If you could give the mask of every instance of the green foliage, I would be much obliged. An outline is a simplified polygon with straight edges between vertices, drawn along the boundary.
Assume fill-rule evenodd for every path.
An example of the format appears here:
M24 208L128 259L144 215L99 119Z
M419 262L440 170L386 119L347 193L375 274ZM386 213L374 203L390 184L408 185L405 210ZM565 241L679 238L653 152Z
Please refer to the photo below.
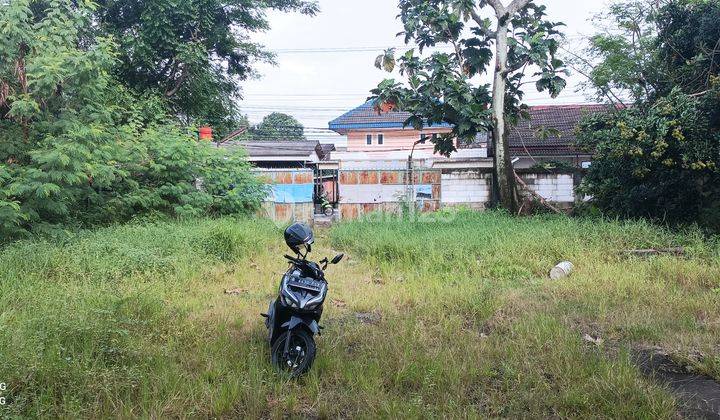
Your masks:
M474 2L438 0L402 0L399 5L406 43L415 42L421 53L426 48L445 43L455 48L453 53L435 53L427 57L416 55L414 50L410 50L395 59L395 51L390 49L376 59L376 67L391 71L397 66L408 79L406 86L390 78L371 91L378 103L391 103L414 115L405 124L416 127L444 122L453 124L453 135L439 137L435 142L436 151L448 156L455 149L454 138L470 141L478 134L491 130L494 124L490 108L491 96L489 85L475 83L473 77L486 73L490 67L496 35L491 29L491 20L480 18L478 6ZM512 123L519 116L524 93L521 86L528 82L525 72L529 66L538 69L532 74L537 91L547 91L554 97L565 87L563 63L556 55L560 43L558 28L561 24L545 20L545 7L530 2L508 18L507 73L502 75L507 81L506 95L506 112Z
M660 2L645 0L617 1L610 5L607 12L597 17L601 32L589 38L589 47L573 59L574 65L591 79L586 86L595 90L598 98L619 102L619 97L628 96L638 105L665 96L677 88L688 94L700 93L708 89L712 75L717 75L720 68L720 60L716 59L720 51L720 27L717 23L720 18L720 6L715 1L675 0Z
M672 223L687 223L696 221L714 228L720 228L717 212L720 204L720 131L711 125L711 114L716 113L720 92L716 89L701 101L676 91L660 99L647 109L630 109L611 114L596 115L586 119L580 125L580 146L595 152L594 162L583 181L582 191L593 196L593 201L609 214L627 217L644 217ZM714 208L716 221L711 220L711 215L704 212Z
M606 12L595 19L604 30L589 38L589 46L581 54L574 57L573 64L590 79L585 88L594 89L599 100L604 100L609 98L613 101L619 101L618 97L625 95L636 101L650 98L657 91L660 78L660 68L656 51L657 30L652 17L656 10L655 3L645 0L633 0L612 3Z
M236 154L229 155L206 144L198 143L194 135L167 124L170 119L164 115L165 104L154 95L133 93L119 86L110 75L116 60L115 45L107 38L96 38L96 43L84 44L81 31L89 24L94 8L92 3L77 8L70 0L42 1L24 0L0 8L0 91L4 92L0 101L0 234L4 239L23 235L28 232L51 233L68 226L122 221L141 213L160 212L173 215L226 214L250 211L265 192L248 173L248 165ZM198 180L202 181L202 189L195 186ZM139 104L134 99L146 98Z
M174 114L182 116L184 121L212 125L220 136L236 128L240 118L235 104L239 96L238 82L254 75L253 65L259 62L272 62L274 56L260 45L249 40L252 34L269 29L267 10L296 11L310 15L317 13L318 7L315 1L290 0L250 1L244 0L100 0L96 14L101 34L112 35L119 45L119 64L113 71L125 86L138 91L153 90L165 97Z
M630 93L635 106L605 115L592 116L581 124L579 132L580 145L596 155L582 188L606 214L628 217L645 217L670 223L697 223L715 230L720 229L720 116L720 65L714 57L720 53L720 18L720 3L674 0L658 6L657 2L637 1L614 4L606 18L615 31L591 37L591 59L600 60L590 73L592 86L601 94L615 100L621 93Z
M254 140L305 140L303 125L296 119L290 115L277 112L274 112L264 117L263 121L258 125L250 130L250 137Z

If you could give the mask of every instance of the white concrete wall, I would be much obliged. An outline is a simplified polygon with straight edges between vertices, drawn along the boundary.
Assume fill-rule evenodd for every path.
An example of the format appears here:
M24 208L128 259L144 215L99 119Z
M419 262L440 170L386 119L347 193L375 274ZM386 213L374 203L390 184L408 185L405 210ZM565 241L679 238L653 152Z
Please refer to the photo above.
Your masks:
M454 205L465 204L486 203L490 201L490 174L483 174L476 171L452 171L454 172L443 173L441 180L441 203L444 205Z
M572 203L575 199L573 177L571 174L522 174L521 177L528 183L528 187L540 195L547 200L560 203Z

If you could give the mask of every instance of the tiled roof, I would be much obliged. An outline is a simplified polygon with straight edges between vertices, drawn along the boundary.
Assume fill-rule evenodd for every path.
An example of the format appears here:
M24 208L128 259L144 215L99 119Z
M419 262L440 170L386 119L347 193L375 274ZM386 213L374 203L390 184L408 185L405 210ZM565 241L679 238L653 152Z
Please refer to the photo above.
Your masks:
M583 115L606 111L608 106L600 104L575 104L573 105L547 105L530 107L528 111L530 119L521 119L517 126L511 127L508 134L511 152L513 156L551 156L574 155L579 153L574 146L576 139L574 130ZM370 101L357 108L330 122L329 128L344 135L348 130L359 129L402 128L405 121L410 117L410 113L398 111L379 113L375 110L373 103ZM463 145L462 148L478 147L482 142L484 136L480 135L472 145ZM547 138L541 138L540 133L543 129L547 130ZM442 124L441 127L453 127L448 124Z
M316 141L243 141L235 142L231 141L221 145L221 147L241 147L245 149L250 158L265 157L288 157L288 160L293 160L307 158L320 149L320 144Z
M348 130L359 129L403 128L405 122L411 115L410 113L401 111L378 112L374 106L373 101L369 101L364 104L352 110L337 118L329 123L329 128L341 134L346 134ZM444 123L442 124L434 125L431 127L452 127L448 124Z
M528 111L530 119L521 119L517 126L509 128L508 136L511 154L515 156L547 156L574 155L580 153L574 146L576 140L575 129L581 118L586 115L606 111L608 106L599 104L578 104L574 105L551 105L530 107ZM543 139L540 134L546 129L547 138Z
M331 152L336 150L336 148L334 144L330 143L324 143L320 144L320 156L319 156L321 160L327 160L329 157Z

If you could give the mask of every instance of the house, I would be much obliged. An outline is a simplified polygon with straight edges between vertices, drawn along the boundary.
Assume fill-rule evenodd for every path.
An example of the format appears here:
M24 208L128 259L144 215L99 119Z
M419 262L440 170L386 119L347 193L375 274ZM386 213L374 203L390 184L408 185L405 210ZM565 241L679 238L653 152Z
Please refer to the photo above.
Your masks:
M452 126L446 123L426 126L421 130L417 130L412 127L405 127L404 123L412 114L394 109L376 110L372 100L347 112L329 123L329 128L339 134L347 136L347 148L331 153L330 161L337 163L339 169L401 169L406 167L411 152L415 167L430 167L436 162L446 162L450 160L466 160L483 161L487 166L490 162L487 158L487 143L483 140L468 147L462 146L449 158L434 153L434 145L430 140L422 144L416 144L421 138L430 139L435 136L440 136L452 132Z
M347 150L332 152L330 161L337 162L340 169L391 168L404 168L416 141L424 136L428 138L452 132L452 126L448 124L431 125L421 131L402 126L412 114L396 110L377 110L370 101L329 122L329 129L348 137ZM576 167L588 167L591 156L575 148L575 128L582 117L587 114L606 111L606 105L590 104L571 105L549 105L530 107L528 111L529 118L521 120L518 125L510 128L508 135L510 150L516 168L528 168L540 163L552 161L566 162ZM467 167L492 167L493 152L487 135L481 135L471 144L460 144L457 151L447 158L434 153L432 142L416 145L413 155L416 167L454 168Z
M552 161L567 163L575 167L587 168L591 160L591 154L579 150L574 146L577 140L575 130L582 117L589 114L607 111L607 106L599 104L577 104L573 105L547 105L530 107L528 111L529 119L523 119L515 126L510 128L508 135L511 156L515 159L514 167L519 168L528 168L540 163Z
M277 220L285 220L289 217L297 220L310 221L314 212L321 212L320 197L325 196L331 204L336 205L339 197L337 183L338 175L337 170L326 171L320 166L336 150L334 144L322 144L317 141L226 141L218 146L226 148L241 148L247 153L248 159L255 167L254 171L267 183L271 185L272 193L263 204L265 215Z

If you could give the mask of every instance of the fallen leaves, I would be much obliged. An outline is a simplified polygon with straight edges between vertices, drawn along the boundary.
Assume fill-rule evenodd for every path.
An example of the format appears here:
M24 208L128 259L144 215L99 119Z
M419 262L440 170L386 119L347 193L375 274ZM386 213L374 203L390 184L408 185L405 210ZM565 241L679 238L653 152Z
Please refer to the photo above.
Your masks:
M345 308L347 305L345 301L338 299L331 299L331 303L334 307L341 308Z
M224 293L228 295L235 295L235 296L248 293L248 290L243 288L237 287L229 289L225 289Z
M602 345L604 341L602 338L598 337L594 337L589 334L584 334L583 336L583 340L590 343L594 344L598 346Z

